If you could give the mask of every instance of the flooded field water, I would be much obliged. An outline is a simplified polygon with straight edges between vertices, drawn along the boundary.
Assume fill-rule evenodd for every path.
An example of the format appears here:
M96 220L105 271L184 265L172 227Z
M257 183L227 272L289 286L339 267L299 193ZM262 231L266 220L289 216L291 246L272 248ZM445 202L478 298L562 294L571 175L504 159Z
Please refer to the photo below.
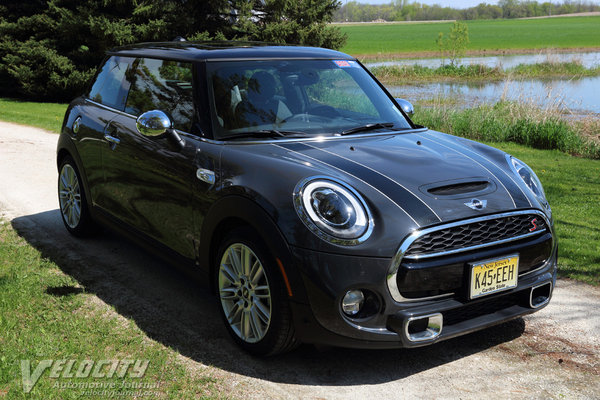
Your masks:
M494 103L500 100L512 100L532 103L543 107L554 106L567 112L580 113L600 113L600 76L566 79L532 79L486 82L466 82L460 83L452 82L428 83L396 86L386 85L388 89L396 97L402 97L416 104L421 101L439 97L451 97L459 99L459 104L470 107L482 103ZM501 65L505 68L525 63L537 63L549 60L556 61L575 61L580 62L588 68L600 66L600 52L582 53L526 55L489 57L464 58L461 64L483 64L491 66ZM421 60L400 60L387 63L406 64L411 65L416 63L434 67L440 65L441 59L423 59ZM373 63L366 66L373 67L383 63Z

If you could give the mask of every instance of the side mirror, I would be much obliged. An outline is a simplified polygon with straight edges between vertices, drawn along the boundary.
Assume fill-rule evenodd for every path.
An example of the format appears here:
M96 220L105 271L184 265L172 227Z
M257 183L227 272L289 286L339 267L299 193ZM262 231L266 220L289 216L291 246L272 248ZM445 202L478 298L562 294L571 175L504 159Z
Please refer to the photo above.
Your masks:
M136 121L136 125L138 132L145 136L154 137L165 134L173 125L171 120L167 114L159 110L152 110L144 113L139 116Z
M414 108L412 104L408 101L400 98L395 98L396 101L401 108L407 115L412 116L414 113Z
M172 140L181 148L185 147L185 141L177 132L173 127L173 123L169 116L165 112L158 110L152 110L144 113L139 116L136 121L136 127L139 133L147 137L156 137L168 133L170 139Z

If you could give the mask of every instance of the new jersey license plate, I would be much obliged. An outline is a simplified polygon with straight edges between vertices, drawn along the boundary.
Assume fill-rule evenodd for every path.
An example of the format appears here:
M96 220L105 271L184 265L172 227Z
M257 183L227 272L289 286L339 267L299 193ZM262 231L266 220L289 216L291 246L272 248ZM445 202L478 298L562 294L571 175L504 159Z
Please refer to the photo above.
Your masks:
M512 288L517 286L519 255L512 255L503 258L483 261L478 263L471 264L471 274L470 297L472 299Z

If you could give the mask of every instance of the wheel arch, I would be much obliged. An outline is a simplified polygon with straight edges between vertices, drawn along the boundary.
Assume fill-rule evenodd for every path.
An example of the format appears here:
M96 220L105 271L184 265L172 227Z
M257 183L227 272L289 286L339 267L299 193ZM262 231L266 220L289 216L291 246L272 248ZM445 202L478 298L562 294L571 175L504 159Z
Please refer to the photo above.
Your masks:
M281 261L281 266L278 265L284 282L288 282L292 293L291 298L297 301L305 301L306 297L303 283L299 272L295 266L288 244L272 216L254 200L238 195L228 195L212 206L202 224L198 256L200 265L208 273L210 285L214 290L214 269L219 245L228 232L238 227L247 226L254 230L266 246L274 261L278 264L277 260Z
M67 157L71 157L75 163L80 175L85 193L86 202L90 210L93 213L91 194L86 173L83 167L83 165L72 139L62 132L59 137L57 148L56 165L58 171L60 174L60 166L63 160Z

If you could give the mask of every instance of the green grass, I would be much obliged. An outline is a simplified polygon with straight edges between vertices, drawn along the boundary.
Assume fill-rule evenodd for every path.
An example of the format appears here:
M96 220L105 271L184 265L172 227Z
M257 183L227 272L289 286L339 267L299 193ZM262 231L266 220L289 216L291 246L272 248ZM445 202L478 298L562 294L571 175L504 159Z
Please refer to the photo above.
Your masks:
M600 141L594 139L593 131L597 134L598 125L592 122L588 124L584 121L569 122L561 117L556 110L549 109L544 110L528 105L512 102L500 102L493 105L482 105L477 107L457 110L453 104L435 104L431 107L417 107L413 120L418 123L440 131L480 141L509 142L526 145L533 148L544 149L555 149L568 153L594 159L600 159Z
M38 127L52 132L59 133L68 104L31 102L26 102L17 100L0 98L0 120Z
M492 20L466 21L469 29L470 43L467 50L490 51L506 49L535 49L558 48L600 47L600 17L591 17L570 17L528 20ZM357 56L361 55L390 54L429 52L437 52L438 48L435 42L439 32L448 33L452 23L415 23L413 24L380 24L340 25L340 29L349 36L347 42L341 51Z
M556 229L559 241L559 276L577 280L595 285L600 285L600 208L597 203L600 198L600 160L592 160L572 156L556 150L539 150L512 143L487 143L513 155L529 164L536 172L544 187L546 195L551 205Z
M505 70L499 67L490 67L483 65L446 65L435 68L417 65L406 65L384 66L371 68L371 72L382 82L393 84L413 84L419 82L481 80L489 81L494 80L526 78L551 78L596 76L600 75L600 67L592 68L587 68L576 62L569 62L559 63L546 62L535 64L522 64Z
M101 302L92 294L86 293L73 278L65 274L15 233L8 223L0 220L0 398L34 398L53 399L108 398L101 395L83 396L80 389L62 388L57 386L72 383L114 383L118 391L122 392L121 383L150 385L149 390L158 394L137 398L209 398L220 397L219 381L211 376L209 371L193 374L177 357L177 353L148 338L132 321L122 317L109 306ZM46 359L101 360L144 359L150 362L143 378L124 377L100 378L52 378L47 369L29 394L23 393L20 360L31 360L31 368L35 369L39 362ZM134 398L128 395L117 398Z

